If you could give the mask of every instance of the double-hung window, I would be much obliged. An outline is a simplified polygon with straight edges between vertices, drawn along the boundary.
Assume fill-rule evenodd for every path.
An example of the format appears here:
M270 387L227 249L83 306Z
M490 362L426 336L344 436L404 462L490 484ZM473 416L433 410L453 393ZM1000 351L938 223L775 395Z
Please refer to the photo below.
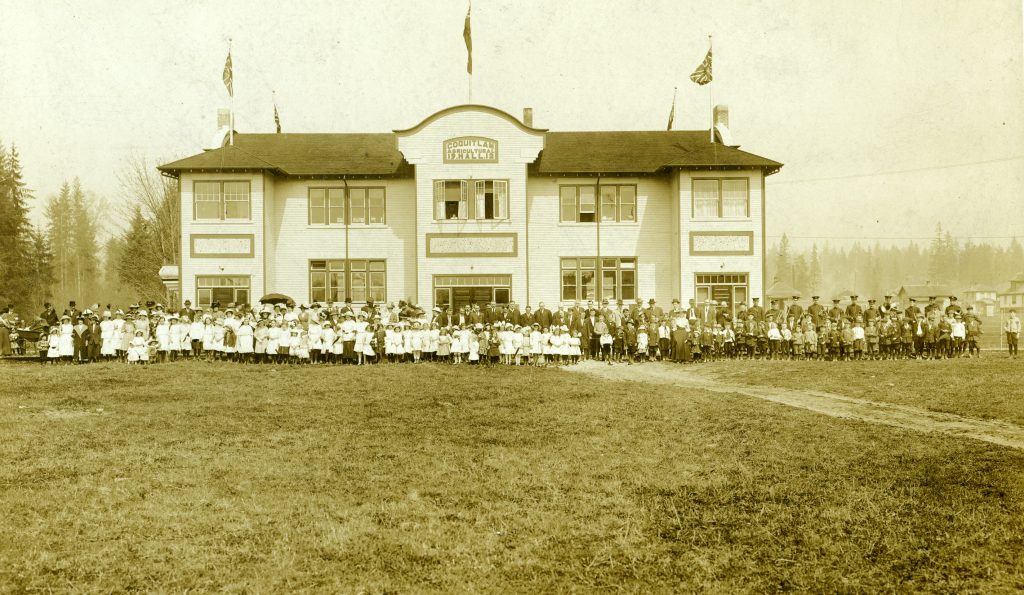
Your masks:
M379 302L386 302L386 260L375 260L355 259L353 260L313 260L309 262L310 285L310 301L315 302L341 302L348 298L357 303L365 302L369 299Z
M562 287L561 296L563 301L584 300L591 300L599 297L611 300L633 300L636 296L636 258L616 258L575 257L561 259Z
M195 181L193 187L194 220L228 220L249 219L251 215L250 186L249 181Z
M692 180L693 202L693 218L744 218L749 217L749 195L748 180L744 178L696 178Z
M560 185L560 221L565 222L593 223L600 217L601 222L635 222L637 218L636 185L602 184L599 188L595 185Z
M508 180L434 180L434 220L508 220Z
M384 224L386 211L385 198L385 189L381 187L351 187L347 189L340 187L334 188L309 188L308 215L310 225L341 225L347 223L351 225L377 225Z

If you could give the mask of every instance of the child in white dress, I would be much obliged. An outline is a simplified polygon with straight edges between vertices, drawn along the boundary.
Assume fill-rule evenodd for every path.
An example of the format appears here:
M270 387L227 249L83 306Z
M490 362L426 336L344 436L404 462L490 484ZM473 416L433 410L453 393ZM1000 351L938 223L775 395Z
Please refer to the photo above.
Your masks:
M47 346L48 346L46 356L51 363L55 363L60 357L60 337L57 326L50 327Z

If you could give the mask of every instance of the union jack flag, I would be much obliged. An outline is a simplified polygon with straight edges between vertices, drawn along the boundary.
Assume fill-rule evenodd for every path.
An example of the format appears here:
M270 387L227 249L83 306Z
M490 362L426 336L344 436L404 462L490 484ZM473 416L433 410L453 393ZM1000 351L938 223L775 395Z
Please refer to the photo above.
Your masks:
M701 86L710 83L712 80L712 50L709 49L704 60L690 76L691 80Z
M232 62L230 48L229 50L222 76L223 81L228 91L229 96L233 97L233 81Z

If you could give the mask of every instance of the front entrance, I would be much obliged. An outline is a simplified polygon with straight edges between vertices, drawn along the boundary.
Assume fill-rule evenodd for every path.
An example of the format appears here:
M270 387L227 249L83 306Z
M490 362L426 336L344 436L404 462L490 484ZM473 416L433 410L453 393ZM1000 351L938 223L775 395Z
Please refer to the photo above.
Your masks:
M449 311L457 311L467 305L477 305L482 307L489 303L508 304L511 300L511 275L435 275L434 280L434 306L441 307L449 306Z
M746 304L748 296L748 275L744 273L734 273L730 274L696 274L696 303L700 306L710 299L720 305L724 304L731 315L735 317L735 312L739 304Z

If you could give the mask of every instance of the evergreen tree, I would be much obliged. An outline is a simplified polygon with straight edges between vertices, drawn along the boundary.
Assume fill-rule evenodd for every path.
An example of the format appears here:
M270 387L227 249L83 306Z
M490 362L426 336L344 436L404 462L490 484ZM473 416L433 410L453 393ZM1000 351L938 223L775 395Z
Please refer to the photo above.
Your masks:
M143 215L141 207L137 205L134 210L127 230L121 240L120 256L117 268L120 281L123 286L141 299L165 300L165 289L158 274L161 263L161 255L155 247L155 238L150 223Z
M9 152L0 144L0 300L4 300L4 305L9 302L20 308L32 305L28 293L31 287L29 252L31 227L28 220L28 209L25 201L31 197L25 186L19 156L16 148L13 144Z
M45 213L47 220L47 237L53 257L54 281L53 293L59 305L66 304L69 299L76 299L73 281L74 277L74 250L72 234L72 213L70 185L65 181L57 195L50 197L45 208Z
M85 303L95 299L98 287L97 278L99 272L97 230L97 224L96 217L81 187L80 181L76 178L72 187L71 200L72 225L71 230L72 236L71 240L74 252L74 279L75 295Z
M30 272L30 288L29 295L31 306L38 307L52 297L53 273L53 256L45 230L40 227L33 227L30 232L30 244L29 261L31 265Z
M810 273L806 258L803 254L799 254L794 261L793 266L793 275L795 288L806 294L809 288L809 283Z
M817 294L822 284L822 276L821 261L819 256L817 244L813 243L807 281L808 288L812 294Z
M777 256L776 265L774 273L773 280L782 280L788 282L792 282L791 253L790 241L787 235L783 233L778 249Z

